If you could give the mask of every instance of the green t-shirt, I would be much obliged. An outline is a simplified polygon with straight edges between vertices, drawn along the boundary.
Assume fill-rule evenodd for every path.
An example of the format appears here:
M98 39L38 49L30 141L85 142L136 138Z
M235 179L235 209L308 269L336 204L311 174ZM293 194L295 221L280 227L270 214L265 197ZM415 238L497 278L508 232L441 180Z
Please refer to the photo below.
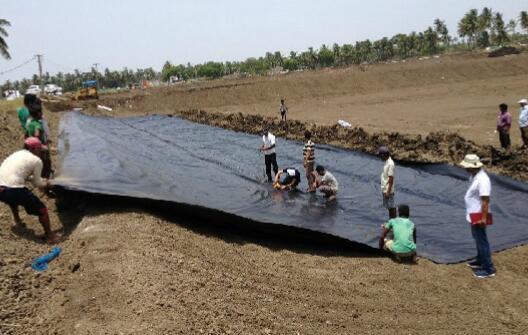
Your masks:
M394 236L392 250L395 253L407 253L412 252L416 250L416 246L414 242L413 236L414 228L414 223L407 218L398 217L390 220L385 224L385 228L389 230L392 229Z
M18 117L21 125L24 130L26 130L26 125L28 117L29 119L30 114L28 109L24 106L17 109Z
M27 126L26 131L27 129L28 136L34 136L34 135L37 129L39 132L39 138L43 144L47 143L46 135L41 121L39 120L31 120Z

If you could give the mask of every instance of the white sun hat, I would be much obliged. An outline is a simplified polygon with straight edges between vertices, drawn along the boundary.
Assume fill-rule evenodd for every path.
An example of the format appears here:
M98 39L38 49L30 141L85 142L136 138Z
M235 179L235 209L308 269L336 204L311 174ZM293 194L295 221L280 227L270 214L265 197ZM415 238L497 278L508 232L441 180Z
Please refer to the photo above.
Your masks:
M524 98L518 101L519 104L522 104L520 103L524 104L528 104L528 100Z
M478 156L474 154L467 154L464 159L460 164L463 168L480 168L484 165L483 164Z

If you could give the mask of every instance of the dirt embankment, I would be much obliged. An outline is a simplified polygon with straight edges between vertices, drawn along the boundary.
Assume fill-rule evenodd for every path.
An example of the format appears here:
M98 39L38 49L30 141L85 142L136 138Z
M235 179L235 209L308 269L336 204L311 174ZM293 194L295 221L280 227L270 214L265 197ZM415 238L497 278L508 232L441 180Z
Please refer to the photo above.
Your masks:
M282 123L279 119L257 115L212 113L200 110L189 110L174 113L174 115L191 121L241 132L260 134L263 127L268 127L273 134L284 138L302 141L306 130L310 130L314 135L315 143L329 144L370 154L375 154L378 147L385 144L391 149L394 157L399 160L409 162L458 164L467 153L476 153L484 160L491 171L512 177L519 180L528 181L528 151L517 148L507 152L488 145L479 145L456 134L443 132L435 132L426 136L416 135L407 135L396 132L369 133L360 127L347 128L337 125L329 126L312 124L295 120Z

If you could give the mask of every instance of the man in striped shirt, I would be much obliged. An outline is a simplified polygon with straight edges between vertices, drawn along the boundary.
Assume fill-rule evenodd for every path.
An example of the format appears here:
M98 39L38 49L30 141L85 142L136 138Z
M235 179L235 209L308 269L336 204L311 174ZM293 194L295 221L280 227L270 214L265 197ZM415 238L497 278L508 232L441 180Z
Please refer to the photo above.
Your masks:
M315 182L313 173L314 169L315 158L315 154L314 150L315 150L314 144L311 139L312 135L310 131L306 130L304 136L305 134L305 144L303 149L304 165L306 172L306 176L309 187L308 188L308 192L315 192L314 183Z

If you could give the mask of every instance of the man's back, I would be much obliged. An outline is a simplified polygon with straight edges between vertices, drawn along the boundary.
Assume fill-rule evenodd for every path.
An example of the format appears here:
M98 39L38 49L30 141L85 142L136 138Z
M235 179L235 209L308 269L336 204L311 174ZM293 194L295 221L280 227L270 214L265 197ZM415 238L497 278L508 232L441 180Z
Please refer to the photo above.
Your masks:
M0 166L0 185L8 187L16 188L25 187L25 182L35 171L42 170L42 163L41 159L27 150L21 150L14 153L5 159ZM34 177L34 181L38 183L40 180L40 175Z
M390 220L385 224L385 228L389 230L392 229L394 237L393 242L392 251L395 253L407 253L412 252L416 250L416 246L414 242L413 234L415 229L414 224L410 219L403 217L399 217Z

